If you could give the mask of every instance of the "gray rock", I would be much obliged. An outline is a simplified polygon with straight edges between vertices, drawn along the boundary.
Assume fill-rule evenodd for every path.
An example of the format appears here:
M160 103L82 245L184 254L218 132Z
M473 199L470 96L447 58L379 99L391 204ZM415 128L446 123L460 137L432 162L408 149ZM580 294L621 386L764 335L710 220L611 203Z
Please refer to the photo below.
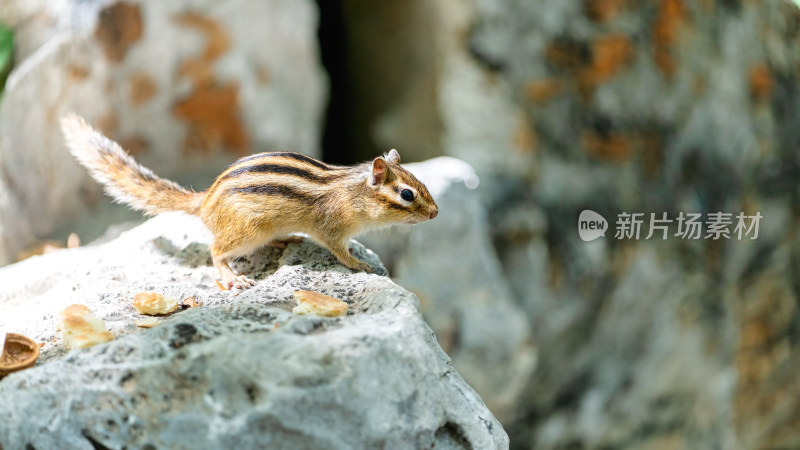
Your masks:
M317 156L327 84L318 56L316 8L312 1L272 0L254 3L238 0L220 6L218 2L204 0L187 3L146 0L126 2L90 1L51 2L11 0L3 2L0 20L15 28L18 49L16 66L8 79L0 108L0 262L6 264L35 239L44 237L67 220L74 220L101 198L101 189L71 157L63 143L58 121L68 111L78 112L134 154L143 163L166 177L188 167L195 172L213 167L218 170L238 157L251 152L288 149ZM203 189L209 179L194 185Z
M363 240L385 258L395 280L419 296L424 316L437 335L444 349L452 358L456 368L480 394L490 409L501 421L511 419L520 408L520 403L536 364L536 350L533 344L532 331L524 310L515 301L490 240L486 211L476 191L480 181L473 168L464 161L448 157L440 157L426 162L406 164L407 168L426 184L439 207L440 213L435 220L412 228L397 228L364 236Z
M796 141L800 95L797 90L799 54L791 25L800 15L792 2L720 3L711 11L697 2L544 1L532 8L506 0L470 0L474 13L467 51L510 87L511 101L523 108L538 140L537 177L499 173L517 178L518 185L505 199L494 194L495 240L508 279L531 320L540 352L540 363L528 390L526 419L505 424L515 442L535 448L795 448L800 440L797 417L785 412L797 410L797 361L796 330L796 294L797 222L793 217L797 201ZM583 208L597 210L611 220L620 212L668 213L673 218L680 212L762 212L762 230L757 240L687 241L677 238L630 241L607 238L584 243L576 236L576 218ZM507 161L503 147L491 155ZM544 219L526 222L525 215Z
M107 243L35 257L0 270L0 284L7 288L0 293L0 325L45 343L38 365L0 380L0 446L4 448L88 448L267 448L508 448L508 439L503 429L470 386L458 374L422 318L417 297L383 276L353 272L339 265L328 251L310 242L289 245L285 250L268 248L236 263L259 280L255 287L234 297L215 288L216 270L209 265L208 234L196 218L165 213ZM87 349L68 352L56 334L54 316L70 303L83 303L108 325L116 340ZM148 289L178 298L195 297L203 306L173 313L152 329L139 330L131 322L139 317L131 304L132 296ZM348 315L336 319L291 315L293 290L317 290L348 302ZM381 269L377 255L353 241L354 254Z
M518 420L503 422L517 446L541 449L582 448L800 448L797 377L800 352L797 329L798 194L798 143L800 139L800 63L796 27L800 14L796 5L788 1L730 2L575 0L444 0L435 2L403 1L426 19L390 14L395 1L372 13L401 34L427 27L402 49L402 55L435 54L426 64L406 64L404 92L436 94L408 95L374 120L392 132L372 137L380 145L397 136L437 143L440 152L470 162L481 176L480 196L486 201L494 243L516 303L527 313L539 352L539 363L521 399ZM588 244L578 239L575 219L587 207L611 219L623 211L662 214L728 212L764 215L758 240L617 240L611 235ZM395 38L380 31L359 37L382 50L374 40ZM394 274L410 267L385 259ZM419 127L412 119L422 117L437 128ZM440 249L435 238L424 251ZM456 308L448 317L462 317ZM414 46L429 45L416 54Z

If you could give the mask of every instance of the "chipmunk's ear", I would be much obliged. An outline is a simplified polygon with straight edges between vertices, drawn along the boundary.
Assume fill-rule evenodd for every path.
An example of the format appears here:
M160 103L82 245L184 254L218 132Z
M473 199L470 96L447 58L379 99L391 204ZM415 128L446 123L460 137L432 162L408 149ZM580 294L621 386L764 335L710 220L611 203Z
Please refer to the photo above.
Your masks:
M386 180L388 173L388 168L387 161L382 157L377 157L373 160L371 181L371 185L375 186L381 184Z
M391 164L399 164L401 160L400 156L396 149L391 149L387 155L386 158L387 162Z

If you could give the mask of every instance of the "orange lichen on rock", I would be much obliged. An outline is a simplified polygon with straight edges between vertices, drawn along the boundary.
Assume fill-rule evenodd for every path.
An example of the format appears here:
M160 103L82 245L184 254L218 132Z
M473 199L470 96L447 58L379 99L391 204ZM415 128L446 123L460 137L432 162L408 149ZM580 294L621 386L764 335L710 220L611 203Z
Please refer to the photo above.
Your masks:
M630 39L626 36L618 34L612 34L598 37L592 41L591 48L591 64L581 70L579 77L579 84L582 91L592 91L596 86L612 79L631 61L634 54L634 46Z
M629 160L633 152L635 145L635 139L629 136L619 133L613 133L601 135L593 132L585 132L580 140L587 153L599 159L611 162L620 162Z
M150 143L146 137L139 135L133 135L125 137L117 137L116 139L121 146L130 154L134 156L143 153L149 149ZM104 134L112 136L117 136L120 128L118 116L112 109L95 121L97 126Z
M197 149L209 151L217 147L221 147L231 150L236 154L242 154L247 147L249 140L238 114L239 109L238 100L239 87L237 83L228 83L224 85L217 85L213 84L198 86L192 94L176 103L173 108L173 114L189 123L189 134L183 143L186 151Z
M136 74L129 79L129 94L131 103L136 106L142 105L151 99L156 95L158 89L155 80L147 73L142 72Z
M134 135L119 139L119 143L130 155L136 156L149 150L150 144L148 139L140 135Z
M584 43L571 40L557 39L550 43L545 50L545 60L556 68L566 71L575 71L587 65L591 59L590 50Z
M629 63L634 53L634 47L631 41L627 36L621 35L607 35L595 39L592 44L592 64L588 71L596 82L602 82L612 78L626 65Z
M551 42L545 51L545 59L555 68L565 72L570 80L575 80L580 91L586 97L591 96L597 86L614 78L632 61L635 54L635 46L628 36L621 34L609 34L596 37L589 43L561 39ZM526 96L532 100L540 102L548 100L565 89L566 81L555 79L544 79L529 83L526 87Z
M587 16L594 21L601 23L606 23L612 21L624 8L628 2L627 0L586 0L584 6Z
M94 35L101 43L108 59L114 62L118 62L123 60L129 48L143 36L143 26L139 5L123 2L118 2L110 5L100 12L98 25Z
M529 123L523 119L522 119L514 134L513 141L513 146L518 153L525 154L535 153L538 142L537 137L533 129Z
M197 30L206 36L206 45L201 55L183 62L179 70L178 77L189 77L196 84L201 84L213 81L214 77L213 68L213 63L230 49L230 38L221 25L211 18L194 12L186 12L176 17L175 21L180 25Z
M685 6L681 0L660 0L658 12L653 25L654 52L655 63L665 75L672 76L677 68L677 64L672 53L672 48L677 39L680 26L685 22L687 14Z
M535 80L533 80L527 83L524 88L524 93L525 97L537 103L546 103L566 90L567 84L564 80L554 77Z
M229 150L238 155L244 153L249 144L249 139L239 116L239 106L238 102L239 84L234 82L220 83L214 78L214 62L230 48L230 39L222 26L211 18L191 12L177 16L176 20L179 24L196 29L206 36L206 45L203 51L198 57L187 60L180 67L178 77L191 79L194 84L194 89L187 97L180 100L175 104L172 111L175 116L189 123L189 131L183 146L185 151L198 150L209 151L219 147Z
M793 319L796 315L796 306L791 286L775 274L767 274L760 277L744 290L737 313L739 321L738 340L735 351L735 364L737 379L734 401L734 420L741 425L755 425L761 423L775 423L770 418L780 417L793 408L792 402L797 390L796 375L788 363L796 357L796 351L791 344L794 326ZM786 431L795 430L800 423L800 416L794 415L781 421L770 429L768 444L763 448L789 448L786 442Z
M99 130L104 134L109 135L115 135L119 125L118 115L113 110L109 110L108 112L96 120L96 125Z
M773 91L773 79L772 74L769 69L765 64L760 64L750 68L748 80L750 93L754 100L766 100L770 98Z
M660 136L653 134L643 134L641 141L641 153L642 169L645 176L651 179L656 178L659 174L662 165L664 154L664 145Z

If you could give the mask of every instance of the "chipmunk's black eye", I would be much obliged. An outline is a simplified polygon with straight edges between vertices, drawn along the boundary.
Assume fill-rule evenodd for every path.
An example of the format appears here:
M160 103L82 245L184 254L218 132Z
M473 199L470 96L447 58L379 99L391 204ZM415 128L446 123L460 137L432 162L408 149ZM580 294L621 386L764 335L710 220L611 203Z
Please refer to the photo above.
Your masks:
M406 201L410 201L409 202L414 200L414 194L411 190L407 189L403 189L400 193L401 198Z

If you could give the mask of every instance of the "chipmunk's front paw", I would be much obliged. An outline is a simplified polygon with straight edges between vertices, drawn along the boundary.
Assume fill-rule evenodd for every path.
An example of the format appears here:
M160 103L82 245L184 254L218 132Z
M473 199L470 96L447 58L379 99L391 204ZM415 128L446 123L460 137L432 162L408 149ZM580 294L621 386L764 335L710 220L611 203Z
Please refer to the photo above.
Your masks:
M357 272L375 273L375 269L370 265L366 263L361 261L357 261L351 265L348 265L348 268Z
M229 290L232 289L244 290L252 287L255 285L255 281L251 279L244 275L239 275L230 279L223 283Z

